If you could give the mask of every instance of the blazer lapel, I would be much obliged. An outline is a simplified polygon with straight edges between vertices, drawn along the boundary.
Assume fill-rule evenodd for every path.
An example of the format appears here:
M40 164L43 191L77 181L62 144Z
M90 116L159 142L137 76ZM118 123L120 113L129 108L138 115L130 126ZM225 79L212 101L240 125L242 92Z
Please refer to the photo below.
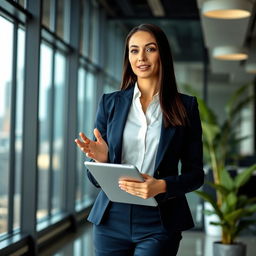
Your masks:
M112 143L114 150L114 156L113 163L121 163L122 143L123 137L123 133L125 125L130 108L132 101L134 89L134 85L132 87L126 90L120 92L116 100L115 107L115 115L112 126L112 130L114 134L112 141ZM156 161L154 170L158 170L159 165L162 160L167 148L170 143L171 139L172 139L176 129L172 126L167 128L164 127L164 123L162 120L161 132L159 144L157 151Z
M121 163L122 142L123 137L123 133L125 125L130 108L132 101L134 89L133 85L132 87L126 90L120 92L120 94L117 98L116 100L115 113L115 117L113 121L113 123L112 130L113 130L115 134L114 136L114 140L112 141L114 149L114 163Z
M173 126L165 128L164 125L164 121L162 121L161 132L159 144L157 151L156 162L155 161L155 166L154 170L156 171L158 168L162 160L168 146L175 133L176 128Z

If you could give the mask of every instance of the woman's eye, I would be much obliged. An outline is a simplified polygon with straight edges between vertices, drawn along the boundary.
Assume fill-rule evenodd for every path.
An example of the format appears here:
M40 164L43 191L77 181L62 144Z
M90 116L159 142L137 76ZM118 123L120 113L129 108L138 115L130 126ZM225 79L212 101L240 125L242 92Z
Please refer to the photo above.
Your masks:
M138 52L138 50L134 49L130 50L131 51L129 52L134 54Z
M146 49L148 51L146 52L151 52L156 51L156 49L152 47L150 47Z

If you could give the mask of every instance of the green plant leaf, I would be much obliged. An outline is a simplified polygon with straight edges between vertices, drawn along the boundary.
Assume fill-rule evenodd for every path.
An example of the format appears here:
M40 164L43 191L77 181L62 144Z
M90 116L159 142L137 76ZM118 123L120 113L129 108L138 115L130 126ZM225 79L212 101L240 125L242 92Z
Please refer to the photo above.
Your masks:
M219 226L223 226L223 223L219 222L210 222L211 225Z
M196 96L197 98L198 106L200 114L200 117L201 121L205 121L205 122L213 124L217 124L217 119L215 114L212 109L208 107L206 103L200 96L199 92L192 87L191 85L187 84L183 84L183 87L185 91L192 95Z
M225 109L228 115L231 115L231 113L237 104L238 101L239 103L239 100L243 94L247 91L249 87L253 85L253 83L249 83L244 85L239 88L233 93L232 94L227 103Z
M231 210L226 200L223 200L222 204L221 205L220 209L223 214L223 216L224 216L229 213L231 212Z
M229 208L234 209L236 205L237 201L237 195L235 193L231 192L231 194L230 192L226 198L227 204L228 204Z
M198 191L194 191L194 193L195 193L206 201L207 201L212 205L214 209L216 214L220 217L221 220L222 218L222 214L218 206L213 197L206 193L202 191L196 190Z
M197 97L198 106L200 114L201 121L202 121L213 124L217 125L217 118L215 114L212 109L210 109L207 105L204 100L199 97Z
M208 210L204 210L205 215L210 215L208 216L216 214L215 211Z
M235 145L243 141L244 140L248 139L249 138L253 136L251 135L246 135L248 136L238 137L233 139L232 144Z
M214 139L215 139L217 134L220 132L220 128L217 125L208 123L204 121L201 121L201 123L203 131L203 135L209 144L213 144Z
M229 191L226 187L220 184L216 184L209 182L207 182L210 186L214 188L222 194L226 196L227 194L228 196Z
M235 185L236 188L240 188L242 186L248 181L252 174L256 169L256 164L255 164L251 166L245 170L244 170L236 176L234 181Z
M247 211L244 209L238 209L224 216L225 220L228 222L234 222L238 220L243 216L246 215Z
M232 191L234 188L234 182L229 173L226 169L223 169L220 174L221 179L221 183L227 190Z

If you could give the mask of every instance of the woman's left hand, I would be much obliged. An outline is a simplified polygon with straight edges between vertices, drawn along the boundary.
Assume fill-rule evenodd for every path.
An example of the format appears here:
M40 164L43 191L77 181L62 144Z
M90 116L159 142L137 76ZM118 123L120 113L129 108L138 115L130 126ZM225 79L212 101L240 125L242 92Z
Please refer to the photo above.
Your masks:
M146 174L142 174L143 177L145 181L144 182L140 182L125 180L120 180L119 183L119 187L126 192L131 194L142 198L145 199L156 196L158 194L166 192L166 184L165 180L160 179L156 179L153 177Z

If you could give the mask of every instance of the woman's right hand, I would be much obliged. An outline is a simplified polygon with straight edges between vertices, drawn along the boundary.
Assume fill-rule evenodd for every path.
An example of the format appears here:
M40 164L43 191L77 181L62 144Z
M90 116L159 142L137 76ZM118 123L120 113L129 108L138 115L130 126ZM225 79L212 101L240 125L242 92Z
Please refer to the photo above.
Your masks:
M91 158L97 162L107 162L108 160L108 146L107 144L102 137L98 129L96 127L94 130L94 134L96 138L96 141L91 140L85 136L85 134L81 132L79 135L81 139L76 139L75 141L78 147L85 153L87 157Z

